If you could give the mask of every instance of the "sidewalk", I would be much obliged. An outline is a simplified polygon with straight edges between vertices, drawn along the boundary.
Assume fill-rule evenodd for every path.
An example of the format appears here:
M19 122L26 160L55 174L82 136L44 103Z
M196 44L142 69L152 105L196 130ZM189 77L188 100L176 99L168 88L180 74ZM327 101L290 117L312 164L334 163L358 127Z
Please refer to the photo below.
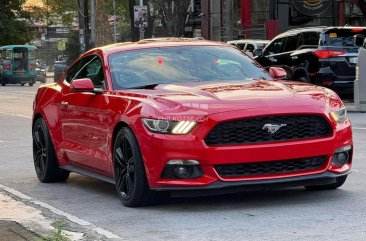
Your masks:
M17 222L13 221L0 220L0 236L2 241L25 241L23 240L32 241L36 241L41 240L41 237L37 235L31 231L25 228L19 224Z
M52 241L55 237L59 238L60 235L56 235L57 231L52 225L55 220L54 218L46 217L42 211L36 208L15 199L4 192L0 192L0 241L39 241L44 240L41 238L51 238ZM61 231L61 236L68 240L83 240L84 233L80 232L73 232L66 230L62 227ZM61 239L54 239L57 240Z
M46 235L52 232L52 228L51 223L47 218L43 216L41 211L27 205L8 196L4 193L0 192L0 241L10 241L25 240L30 241L37 240L41 240L41 235L45 234Z

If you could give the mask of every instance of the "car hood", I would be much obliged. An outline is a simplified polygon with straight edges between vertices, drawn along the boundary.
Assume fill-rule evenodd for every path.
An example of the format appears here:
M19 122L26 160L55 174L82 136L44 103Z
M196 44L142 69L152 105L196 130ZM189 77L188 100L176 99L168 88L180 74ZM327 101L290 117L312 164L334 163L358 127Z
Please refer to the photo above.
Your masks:
M259 109L283 108L284 112L289 107L295 107L305 111L307 107L323 112L331 99L337 105L342 106L342 103L336 95L331 91L322 87L304 83L284 81L270 81L266 80L260 81L252 80L248 80L244 82L234 81L194 82L167 85L167 84L159 85L153 89L131 90L135 97L137 96L142 101L152 105L164 115L175 114L179 113L183 115L208 115L222 112L249 109Z

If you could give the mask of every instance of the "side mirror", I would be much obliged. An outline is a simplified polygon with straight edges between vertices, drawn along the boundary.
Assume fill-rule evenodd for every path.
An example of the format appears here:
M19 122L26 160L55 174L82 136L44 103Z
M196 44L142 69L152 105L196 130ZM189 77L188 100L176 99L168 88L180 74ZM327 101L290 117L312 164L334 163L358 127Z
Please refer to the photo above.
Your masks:
M96 89L91 79L89 78L85 78L81 79L73 79L70 85L71 92L90 92L98 94L103 92L103 90L101 89Z
M262 54L262 49L255 49L253 52L253 56L261 56Z
M286 72L283 68L277 67L270 67L269 70L269 75L274 79L283 79L287 77L287 73Z
M354 46L359 47L360 47L364 46L365 36L361 34L357 34L352 38L354 38L353 41Z

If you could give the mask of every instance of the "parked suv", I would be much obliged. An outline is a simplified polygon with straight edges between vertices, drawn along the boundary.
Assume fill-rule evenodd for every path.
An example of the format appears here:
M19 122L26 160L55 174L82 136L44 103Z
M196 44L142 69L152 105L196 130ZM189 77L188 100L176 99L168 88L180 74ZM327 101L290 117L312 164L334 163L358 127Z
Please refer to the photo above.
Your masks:
M310 28L305 28L290 30L274 38L271 42L256 58L259 63L265 67L272 66L288 66L287 71L291 73L290 79L313 83L333 89L342 94L353 93L353 87L355 76L355 68L357 61L358 51L359 47L354 42L355 36L366 36L366 28L358 27L314 27Z

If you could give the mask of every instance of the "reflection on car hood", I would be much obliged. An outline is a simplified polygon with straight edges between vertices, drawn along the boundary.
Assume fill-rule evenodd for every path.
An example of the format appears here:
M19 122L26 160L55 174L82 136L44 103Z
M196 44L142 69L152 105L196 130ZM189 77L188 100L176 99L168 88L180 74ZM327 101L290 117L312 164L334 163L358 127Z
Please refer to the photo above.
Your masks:
M180 112L184 113L194 111L199 112L203 115L212 114L221 112L246 109L261 108L283 107L284 109L290 106L297 106L301 108L305 106L312 107L316 107L323 111L330 97L339 102L338 97L325 88L309 84L297 82L279 81L261 81L251 80L246 82L232 81L193 82L174 84L165 84L159 85L151 90L130 90L140 96L143 102L154 103L158 110L166 114L170 112L175 113Z

